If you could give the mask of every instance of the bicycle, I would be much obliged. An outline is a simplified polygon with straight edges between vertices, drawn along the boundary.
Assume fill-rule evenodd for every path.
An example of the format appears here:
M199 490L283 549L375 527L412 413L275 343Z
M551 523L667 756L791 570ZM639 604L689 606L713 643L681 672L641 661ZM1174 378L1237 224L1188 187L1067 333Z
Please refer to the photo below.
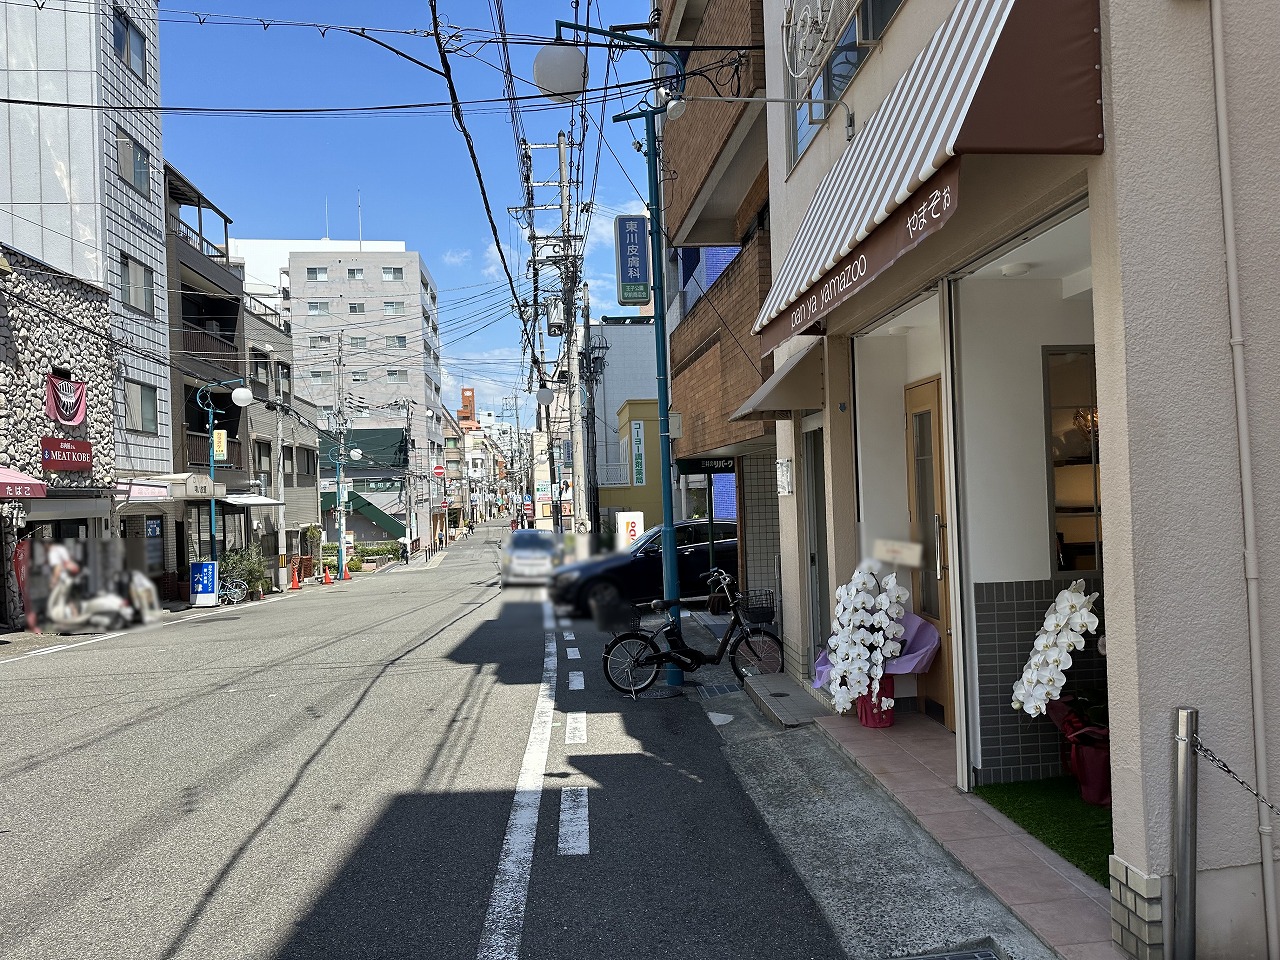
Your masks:
M783 664L783 648L780 639L773 633L755 624L772 622L775 614L773 591L751 591L745 596L734 588L734 577L715 567L703 577L712 588L712 594L721 593L728 599L733 615L713 655L688 647L684 640L680 619L669 612L679 600L659 600L647 605L648 609L667 612L667 620L654 631L645 631L639 628L637 607L629 631L615 634L605 647L601 658L605 678L614 689L633 697L655 683L660 667L671 663L684 672L694 672L702 666L720 664L727 653L735 674L742 683L750 676L781 672ZM661 649L655 639L661 634L669 649Z
M244 581L233 578L228 578L219 580L218 602L234 605L244 600L248 592L248 585Z

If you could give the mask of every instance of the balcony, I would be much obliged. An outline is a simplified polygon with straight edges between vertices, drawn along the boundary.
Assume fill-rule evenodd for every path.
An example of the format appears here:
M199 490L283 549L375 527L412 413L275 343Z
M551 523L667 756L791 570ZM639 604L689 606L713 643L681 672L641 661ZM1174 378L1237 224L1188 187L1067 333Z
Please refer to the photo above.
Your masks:
M209 467L210 439L209 434L188 431L185 436L186 463L190 466ZM216 461L218 467L240 470L244 469L244 462L242 443L237 439L227 439L227 459Z
M242 372L241 356L236 344L221 337L184 322L181 332L182 350L186 356L197 358L236 375Z
M598 485L602 487L616 487L631 486L631 479L629 475L629 465L622 463L614 464L606 463L597 465L597 477Z

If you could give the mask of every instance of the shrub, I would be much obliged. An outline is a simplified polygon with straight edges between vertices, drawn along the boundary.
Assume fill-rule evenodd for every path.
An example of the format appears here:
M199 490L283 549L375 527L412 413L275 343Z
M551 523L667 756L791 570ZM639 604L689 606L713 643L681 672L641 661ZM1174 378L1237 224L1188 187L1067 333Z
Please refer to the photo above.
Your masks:
M351 572L363 571L364 561L358 556L353 556L346 562L347 570Z

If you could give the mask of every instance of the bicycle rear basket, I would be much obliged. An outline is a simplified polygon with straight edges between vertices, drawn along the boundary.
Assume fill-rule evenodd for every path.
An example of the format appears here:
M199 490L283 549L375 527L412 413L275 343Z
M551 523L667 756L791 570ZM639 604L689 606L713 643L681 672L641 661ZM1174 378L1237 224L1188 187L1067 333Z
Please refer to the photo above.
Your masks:
M592 619L599 630L615 633L640 630L641 625L641 612L639 608L623 602L609 603L604 604L591 602Z
M746 593L743 601L742 612L743 619L752 623L770 623L774 621L775 615L775 596L773 590L751 590Z

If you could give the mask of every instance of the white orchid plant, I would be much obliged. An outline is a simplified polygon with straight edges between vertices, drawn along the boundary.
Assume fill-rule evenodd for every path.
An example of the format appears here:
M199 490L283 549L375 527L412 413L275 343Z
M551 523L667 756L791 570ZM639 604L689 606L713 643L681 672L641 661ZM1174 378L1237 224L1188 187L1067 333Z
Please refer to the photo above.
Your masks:
M857 569L849 583L837 588L832 634L828 642L830 670L827 686L837 712L844 713L851 708L858 697L870 694L874 709L887 710L893 706L894 699L880 696L880 686L887 661L900 653L905 629L901 622L909 592L898 583L896 574L890 573L880 582L871 570Z
M1038 630L1031 655L1024 668L1023 675L1013 686L1012 709L1021 710L1032 716L1044 715L1049 701L1059 699L1065 682L1065 672L1072 664L1071 652L1085 648L1085 636L1097 630L1099 620L1091 610L1098 594L1084 594L1084 580L1078 580L1059 593L1053 605L1048 608L1043 625Z

